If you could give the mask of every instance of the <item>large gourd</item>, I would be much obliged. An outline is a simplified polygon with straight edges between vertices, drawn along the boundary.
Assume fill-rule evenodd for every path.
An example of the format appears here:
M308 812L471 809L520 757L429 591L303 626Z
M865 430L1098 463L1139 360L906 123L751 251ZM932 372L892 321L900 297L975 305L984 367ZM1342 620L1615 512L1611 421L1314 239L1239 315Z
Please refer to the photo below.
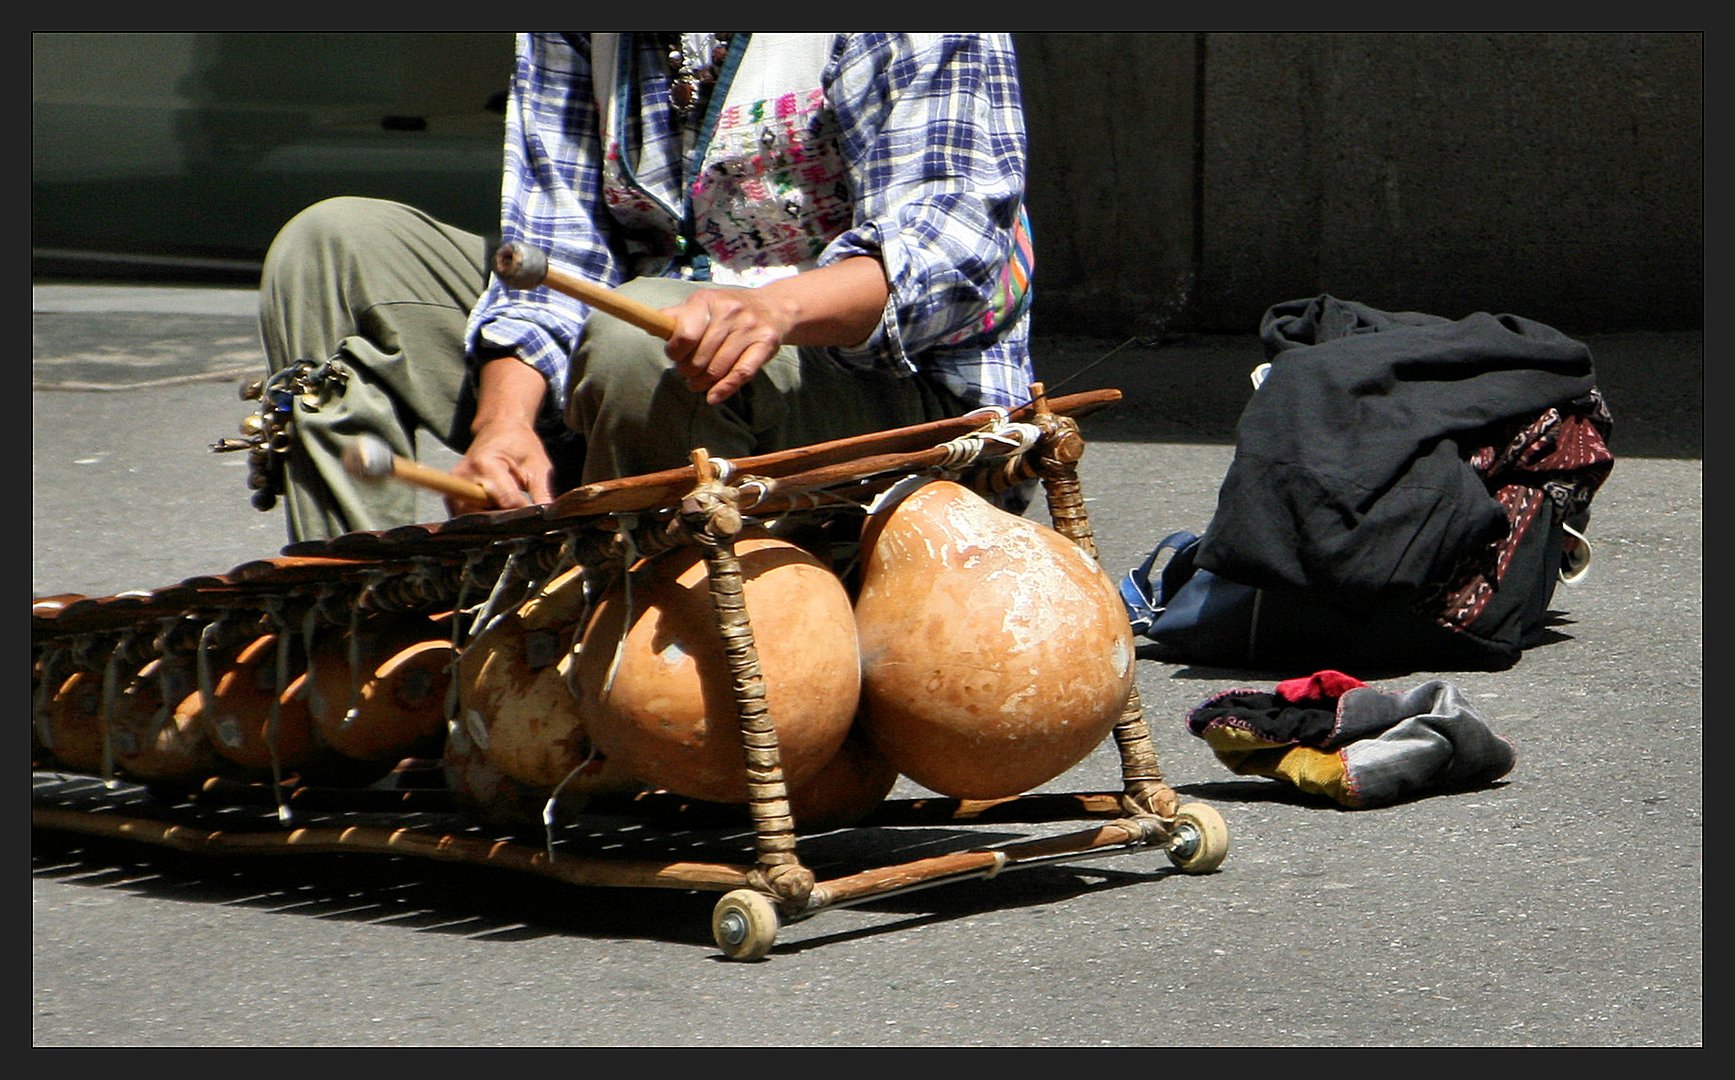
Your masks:
M1004 511L958 483L932 479L894 492L871 513L863 533L863 571L855 607L863 657L863 728L876 748L907 777L939 794L961 798L999 798L1020 794L1056 778L1088 755L1112 731L1132 690L1135 654L1129 621L1113 583L1089 553L1051 528Z
M745 803L750 796L736 695L711 595L707 565L700 546L688 544L642 560L602 597L580 643L576 673L581 709L602 752L648 784L694 798L726 803ZM735 538L734 549L742 570L742 591L785 785L795 789L818 775L840 750L856 713L860 689L860 660L849 596L836 574L816 556L787 541L749 531Z
M590 735L587 718L571 687L571 650L587 610L585 571L576 567L558 575L528 600L491 623L464 648L459 667L460 689L459 720L476 752L495 770L526 788L539 791L558 790L570 801L597 794L630 791L640 786L636 779L596 750Z

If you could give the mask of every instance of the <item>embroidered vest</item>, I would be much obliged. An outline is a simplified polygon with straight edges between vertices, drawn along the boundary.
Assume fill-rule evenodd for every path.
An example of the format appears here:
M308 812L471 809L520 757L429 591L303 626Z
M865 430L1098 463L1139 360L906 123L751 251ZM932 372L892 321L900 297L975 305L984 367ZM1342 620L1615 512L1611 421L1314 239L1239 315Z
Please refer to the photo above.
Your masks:
M755 285L813 267L826 245L853 223L853 205L835 117L825 99L821 78L836 39L831 33L759 34L730 48L696 131L686 140L655 137L658 127L630 114L639 99L629 35L598 33L592 35L593 74L604 153L603 191L609 210L634 238L632 272L642 275L708 277L721 283ZM651 135L649 147L638 145L642 133Z

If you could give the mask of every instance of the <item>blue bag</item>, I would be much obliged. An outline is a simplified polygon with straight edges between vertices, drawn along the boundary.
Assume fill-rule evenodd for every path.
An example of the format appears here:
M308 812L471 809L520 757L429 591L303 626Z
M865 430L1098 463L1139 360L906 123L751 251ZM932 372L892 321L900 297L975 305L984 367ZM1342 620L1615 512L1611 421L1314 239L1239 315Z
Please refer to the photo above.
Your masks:
M1195 559L1202 539L1188 531L1172 532L1118 584L1134 632L1152 643L1151 657L1168 662L1261 669L1282 668L1303 672L1326 669L1394 672L1420 670L1499 670L1511 665L1544 627L1555 580L1572 583L1583 577L1590 553L1577 530L1564 530L1580 554L1563 559L1562 526L1554 520L1552 504L1545 504L1529 527L1503 545L1516 590L1464 626L1424 609L1353 610L1304 591L1252 587L1200 567Z
M1437 644L1438 631L1406 615L1356 613L1303 592L1252 587L1198 566L1195 560L1202 538L1185 530L1168 534L1148 556L1120 582L1120 592L1135 633L1154 643L1157 658L1178 662L1231 666L1290 664L1301 666L1357 661L1382 663Z
M1252 639L1261 598L1260 590L1222 578L1196 566L1195 555L1201 539L1191 532L1177 531L1167 535L1147 557L1120 582L1120 592L1134 632L1179 655L1206 662L1240 662L1252 652ZM1166 552L1168 557L1154 583L1151 575Z
M1221 666L1290 665L1300 668L1354 664L1377 667L1467 659L1450 634L1409 612L1356 612L1300 591L1258 588L1234 581L1197 565L1196 556L1202 539L1189 531L1177 531L1167 535L1147 557L1120 582L1120 593L1134 631L1154 643L1157 659Z

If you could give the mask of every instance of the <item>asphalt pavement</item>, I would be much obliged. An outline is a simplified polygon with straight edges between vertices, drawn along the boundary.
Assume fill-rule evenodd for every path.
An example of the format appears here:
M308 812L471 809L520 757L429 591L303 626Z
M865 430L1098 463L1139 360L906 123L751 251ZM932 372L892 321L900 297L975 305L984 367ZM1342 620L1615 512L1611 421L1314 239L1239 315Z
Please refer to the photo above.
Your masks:
M711 895L672 890L572 887L512 873L375 857L208 861L162 849L32 829L32 1046L983 1047L1699 1047L1703 1046L1702 334L1586 334L1614 420L1615 467L1591 510L1595 559L1585 581L1557 589L1555 637L1503 672L1410 671L1367 680L1392 692L1446 679L1519 751L1515 768L1495 784L1350 811L1274 780L1234 775L1182 721L1209 694L1298 674L1174 665L1140 655L1135 674L1166 778L1188 799L1212 804L1227 822L1232 850L1217 873L1180 875L1158 851L1026 870L836 909L783 929L764 963L726 962L710 938ZM33 286L32 596L158 588L274 554L286 541L281 513L249 505L245 456L210 451L250 410L236 388L260 367L250 290L67 284ZM1143 341L1101 360L1122 341L1037 338L1038 375L1059 392L1117 386L1124 400L1086 420L1081 480L1103 567L1118 579L1170 530L1208 524L1260 348L1251 334ZM1059 795L1117 789L1118 763L1107 745L1040 791ZM943 846L956 836L950 825L887 843ZM1017 839L1018 825L975 823L981 843ZM881 836L866 830L840 842L871 848ZM894 800L928 795L903 779Z

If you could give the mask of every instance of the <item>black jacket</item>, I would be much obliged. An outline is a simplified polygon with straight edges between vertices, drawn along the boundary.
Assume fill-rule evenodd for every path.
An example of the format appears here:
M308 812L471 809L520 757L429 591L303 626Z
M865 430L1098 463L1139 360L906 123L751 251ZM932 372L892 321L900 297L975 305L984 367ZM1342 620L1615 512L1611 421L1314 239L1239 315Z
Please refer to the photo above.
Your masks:
M1390 313L1324 295L1272 307L1261 326L1270 371L1239 420L1237 447L1197 557L1199 565L1231 579L1259 587L1307 590L1355 610L1402 608L1450 577L1465 560L1508 535L1508 517L1466 457L1493 428L1523 421L1594 391L1595 379L1590 348L1545 325L1512 315L1474 314L1459 320L1408 312Z

